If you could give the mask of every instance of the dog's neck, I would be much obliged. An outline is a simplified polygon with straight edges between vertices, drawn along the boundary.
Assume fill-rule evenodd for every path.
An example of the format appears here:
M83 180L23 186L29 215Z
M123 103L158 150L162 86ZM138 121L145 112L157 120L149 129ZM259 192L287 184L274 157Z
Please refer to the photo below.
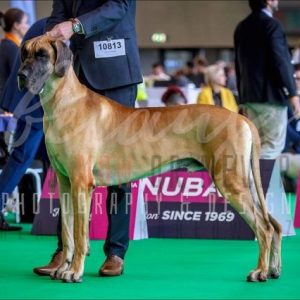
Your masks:
M78 85L81 85L76 75L72 66L70 66L66 73L63 77L59 77L53 73L50 78L46 81L42 91L39 94L43 108L45 113L48 117L52 117L52 112L54 111L54 107L60 106L63 110L63 108L67 109L67 107L71 105L79 99L81 95L78 95L78 97L71 97L68 95L77 95L76 92L78 89Z

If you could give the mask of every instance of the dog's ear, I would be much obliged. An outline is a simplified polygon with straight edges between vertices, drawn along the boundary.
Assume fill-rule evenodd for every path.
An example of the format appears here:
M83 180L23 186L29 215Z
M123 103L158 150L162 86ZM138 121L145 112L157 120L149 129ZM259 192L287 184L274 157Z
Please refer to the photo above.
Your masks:
M64 42L59 40L56 40L51 43L54 50L55 51L56 59L54 67L55 74L60 77L63 77L68 69L72 62L72 52Z
M24 61L27 56L28 52L26 48L26 43L29 41L24 42L21 46L20 51L20 56L21 62L25 62Z

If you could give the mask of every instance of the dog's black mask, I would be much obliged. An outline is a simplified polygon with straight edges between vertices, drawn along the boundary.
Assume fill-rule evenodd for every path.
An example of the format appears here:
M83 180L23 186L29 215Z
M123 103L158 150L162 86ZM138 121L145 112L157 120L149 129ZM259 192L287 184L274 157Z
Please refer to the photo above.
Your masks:
M63 77L70 65L72 60L72 54L69 48L61 41L52 39L46 36L40 36L42 37L35 38L24 43L21 48L21 65L18 74L18 83L19 89L27 88L32 94L38 94L42 90L45 83L51 76L53 74L59 77Z

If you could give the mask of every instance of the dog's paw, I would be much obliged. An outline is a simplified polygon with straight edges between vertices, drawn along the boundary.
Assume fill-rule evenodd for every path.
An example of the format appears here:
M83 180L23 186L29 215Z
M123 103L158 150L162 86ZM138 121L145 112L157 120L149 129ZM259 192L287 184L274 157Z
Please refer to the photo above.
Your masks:
M257 269L251 272L250 273L247 277L247 281L250 282L263 282L267 281L268 276L266 275L268 274L260 269Z
M52 281L53 280L59 279L58 274L58 269L55 270L50 273L50 277Z
M62 274L62 278L61 278L63 282L68 283L81 283L82 281L82 274L78 272L72 271L74 270L70 270L68 271L67 271Z
M67 261L65 261L59 268L52 272L51 272L50 276L52 280L54 280L58 279L58 280L62 279L62 277L63 273L67 271L70 267L71 262Z
M268 278L274 279L278 279L280 277L281 273L281 272L280 268L270 268L268 274Z

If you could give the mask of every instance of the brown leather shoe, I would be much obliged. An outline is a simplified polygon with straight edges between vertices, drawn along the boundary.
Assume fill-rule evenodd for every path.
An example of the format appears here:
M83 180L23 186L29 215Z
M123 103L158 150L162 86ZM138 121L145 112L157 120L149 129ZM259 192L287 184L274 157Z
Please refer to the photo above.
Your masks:
M123 274L124 267L124 263L123 259L115 255L109 255L101 267L99 271L99 276L119 276Z
M36 274L42 276L50 276L51 272L55 270L59 267L62 262L62 256L63 252L61 251L56 251L52 256L51 261L46 266L38 267L34 268L33 271Z

